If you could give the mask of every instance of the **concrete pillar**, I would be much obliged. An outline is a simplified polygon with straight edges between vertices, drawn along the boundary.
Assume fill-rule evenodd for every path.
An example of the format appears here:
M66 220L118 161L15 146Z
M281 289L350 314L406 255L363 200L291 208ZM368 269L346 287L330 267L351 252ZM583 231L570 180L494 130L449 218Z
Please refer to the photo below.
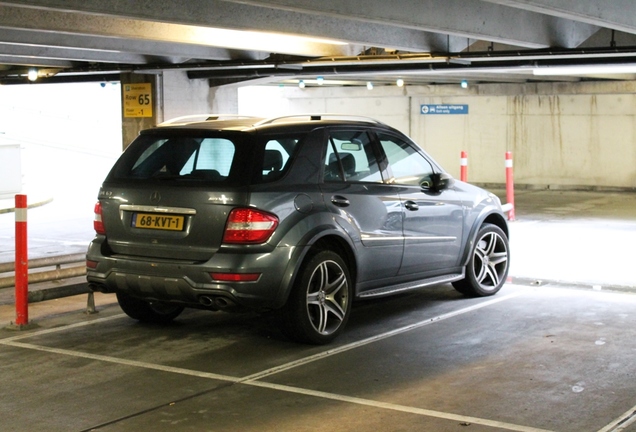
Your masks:
M214 87L210 88L209 101L213 113L222 114L238 114L238 87L227 85L229 86Z
M121 78L122 100L122 149L125 149L138 135L140 131L154 126L158 123L157 119L160 118L162 107L160 101L157 82L157 75L151 75L122 73Z

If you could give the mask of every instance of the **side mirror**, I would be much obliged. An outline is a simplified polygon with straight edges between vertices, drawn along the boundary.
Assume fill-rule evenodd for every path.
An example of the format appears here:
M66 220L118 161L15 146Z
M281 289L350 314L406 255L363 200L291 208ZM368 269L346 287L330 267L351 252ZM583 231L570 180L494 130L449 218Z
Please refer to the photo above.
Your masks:
M423 190L428 192L439 193L443 191L452 187L454 183L454 178L446 173L433 173L421 182L421 186Z

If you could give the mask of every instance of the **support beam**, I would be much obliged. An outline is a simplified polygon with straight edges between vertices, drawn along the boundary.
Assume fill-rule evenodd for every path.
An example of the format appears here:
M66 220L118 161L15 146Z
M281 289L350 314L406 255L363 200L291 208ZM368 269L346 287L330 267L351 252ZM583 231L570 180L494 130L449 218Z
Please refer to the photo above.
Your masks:
M632 0L614 0L610 1L600 0L589 0L585 1L577 0L485 0L489 2L553 16L565 19L572 19L597 26L601 26L629 33L636 33L636 22L633 18L636 14L636 3Z
M237 59L261 60L265 58L264 54L253 51L234 51L229 49L180 43L169 43L157 41L122 39L124 38L91 36L78 34L71 34L60 32L45 32L34 30L20 30L4 28L0 32L0 43L15 44L27 44L33 46L64 48L76 49L80 52L93 51L111 53L134 53L142 55L149 55L174 58L192 58L217 61L225 61Z
M227 0L236 3L276 8L282 11L293 11L332 16L346 16L359 21L382 24L484 40L531 48L560 47L571 48L576 46L572 35L583 33L587 36L574 38L584 40L597 30L587 24L533 12L519 10L481 1L449 0L393 0L389 2L382 0L358 0L345 2L337 0Z
M350 42L353 46L343 46L339 48L317 44L300 53L292 53L279 50L265 49L271 52L306 55L310 56L353 55L359 54L363 47L380 47L419 52L442 51L452 44L465 45L466 32L456 35L436 35L418 28L401 25L379 19L372 20L373 26L359 18L357 11L352 15L334 13L327 16L321 16L311 11L294 11L277 8L273 9L267 5L263 7L220 0L191 0L187 2L176 0L163 0L159 8L154 0L139 0L132 2L125 0L111 0L107 2L99 0L17 0L8 2L0 2L0 5L14 5L31 8L39 12L70 11L90 17L114 17L136 20L177 23L182 25L225 28L239 30L249 30L280 33L283 28L285 34ZM232 41L224 40L224 45Z
M81 35L93 35L155 41L192 44L201 46L222 47L233 49L243 49L270 52L278 35L249 35L238 31L232 35L228 35L213 28L179 24L172 24L156 21L146 21L102 15L93 15L23 7L5 6L0 5L0 27L7 28ZM285 54L298 55L330 56L343 54L343 46L306 40L296 40L289 38L277 44L277 52ZM139 3L124 2L131 8ZM150 4L147 9L155 9ZM101 0L102 5L107 4Z

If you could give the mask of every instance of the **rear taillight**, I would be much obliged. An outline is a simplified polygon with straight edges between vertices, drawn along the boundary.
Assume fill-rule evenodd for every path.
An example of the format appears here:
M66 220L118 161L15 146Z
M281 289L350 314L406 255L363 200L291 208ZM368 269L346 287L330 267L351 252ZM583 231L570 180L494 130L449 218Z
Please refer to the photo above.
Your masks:
M242 244L256 244L266 242L271 236L278 225L278 219L275 215L255 209L247 208L236 208L231 211L228 217L223 238L223 243Z
M97 202L94 207L94 229L96 233L101 235L105 235L106 233L104 226L103 221L102 207L100 202Z

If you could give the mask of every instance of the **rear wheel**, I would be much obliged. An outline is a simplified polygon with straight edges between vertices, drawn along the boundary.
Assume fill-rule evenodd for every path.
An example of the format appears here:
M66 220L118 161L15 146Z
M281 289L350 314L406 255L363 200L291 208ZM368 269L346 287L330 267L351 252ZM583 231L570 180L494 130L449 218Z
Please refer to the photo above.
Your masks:
M331 341L342 332L350 316L352 296L352 283L346 263L339 255L331 251L321 251L309 258L303 265L298 276L297 281L283 310L283 331L291 338L300 342L319 344L325 344Z
M501 289L506 280L509 268L509 245L507 235L498 227L491 224L484 224L478 232L466 270L465 278L452 284L456 289L463 294L476 297L493 295Z
M143 322L158 323L167 323L173 320L184 310L183 306L178 305L165 302L150 302L139 299L122 292L116 292L118 302L122 310L130 317Z

